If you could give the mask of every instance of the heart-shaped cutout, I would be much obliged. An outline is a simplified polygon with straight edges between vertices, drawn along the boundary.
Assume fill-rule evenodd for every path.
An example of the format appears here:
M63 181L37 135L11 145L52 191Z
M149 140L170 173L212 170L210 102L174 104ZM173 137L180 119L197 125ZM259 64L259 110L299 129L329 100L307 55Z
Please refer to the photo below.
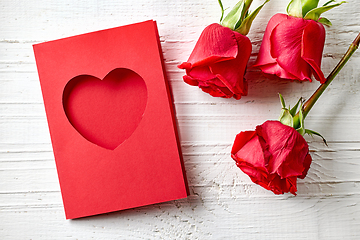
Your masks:
M108 149L113 150L131 136L141 121L147 102L147 90L145 82L142 77L133 71L125 68L117 68L108 73L102 80L96 77L89 75L80 75L73 78L68 82L64 89L63 96L63 105L65 113L69 121L76 130L87 140L101 147Z

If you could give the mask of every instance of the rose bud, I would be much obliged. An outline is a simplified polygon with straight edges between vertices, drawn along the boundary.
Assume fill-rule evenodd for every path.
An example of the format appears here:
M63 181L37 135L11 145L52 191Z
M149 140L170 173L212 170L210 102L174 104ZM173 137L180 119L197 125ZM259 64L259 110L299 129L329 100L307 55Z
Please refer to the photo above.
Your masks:
M241 0L236 5L223 20L220 20L221 24L214 23L206 27L199 38L187 62L182 63L178 67L186 70L186 75L182 78L186 83L193 86L197 86L205 92L215 97L232 98L239 99L243 96L247 96L247 83L244 76L249 58L252 50L252 46L250 41L246 35L249 31L252 22L260 10L268 0L250 14L248 10L251 4L252 0ZM223 14L224 12L221 1L219 1Z
M287 9L288 15L282 14L277 14L272 17L268 23L259 52L257 59L253 67L259 67L263 73L277 76L284 79L304 81L311 81L312 76L323 84L326 80L321 69L321 62L325 39L325 29L323 25L331 25L331 22L325 18L319 18L322 13L342 4L344 2L332 4L331 1L321 7L317 7L319 0L292 0Z
M237 165L244 173L248 175L253 182L277 194L281 194L289 192L296 195L297 187L297 178L304 178L308 172L312 159L309 153L308 145L302 135L298 133L295 129L289 126L285 125L278 121L268 121L257 127L255 131L249 131L241 132L237 135L232 148L231 155Z

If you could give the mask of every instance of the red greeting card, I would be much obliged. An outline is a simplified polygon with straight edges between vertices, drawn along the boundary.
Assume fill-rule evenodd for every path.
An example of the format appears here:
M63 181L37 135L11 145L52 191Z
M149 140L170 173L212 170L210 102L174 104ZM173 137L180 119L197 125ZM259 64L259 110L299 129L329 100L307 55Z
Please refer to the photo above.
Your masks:
M34 45L34 49L58 174L65 211L67 219L72 219L188 197L188 189L180 149L172 103L168 86L165 76L161 50L156 24L153 20L139 23L80 35Z

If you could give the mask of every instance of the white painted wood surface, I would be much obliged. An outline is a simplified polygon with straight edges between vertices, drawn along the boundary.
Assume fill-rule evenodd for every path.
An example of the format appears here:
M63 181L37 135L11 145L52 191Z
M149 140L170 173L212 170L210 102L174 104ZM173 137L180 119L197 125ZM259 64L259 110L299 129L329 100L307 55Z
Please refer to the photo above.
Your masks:
M329 143L329 147L324 146L318 138L308 138L313 162L307 178L299 182L298 196L286 195L278 196L254 184L235 165L230 156L231 145L237 132L250 129L268 119L277 119L280 109L277 92L281 92L289 103L294 104L300 96L309 97L318 86L318 82L306 83L268 81L257 71L250 70L247 75L249 82L249 95L239 100L214 98L182 82L183 71L175 66L187 59L204 26L219 20L220 9L216 0L134 0L130 1L96 0L64 0L60 1L18 0L1 0L0 6L0 239L283 239L360 239L360 82L360 51L356 53L319 101L307 118L306 126L323 134ZM65 220L47 123L31 44L142 21L154 18L158 24L167 72L173 92L186 170L190 187L191 195L186 199L76 220ZM322 69L327 76L360 30L360 1L349 0L347 3L323 15L332 20L333 26L327 32ZM267 21L277 12L284 13L288 0L271 0L255 20L249 36L253 44L253 52L249 65L254 62ZM237 0L223 0L225 6L233 6ZM263 2L255 0L253 7Z

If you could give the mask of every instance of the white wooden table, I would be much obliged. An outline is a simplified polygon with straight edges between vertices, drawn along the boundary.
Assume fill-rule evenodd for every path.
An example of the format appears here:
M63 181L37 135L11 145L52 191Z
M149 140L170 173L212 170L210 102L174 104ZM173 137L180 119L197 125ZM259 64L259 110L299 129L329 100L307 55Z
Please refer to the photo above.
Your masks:
M258 71L248 71L249 95L239 100L214 98L193 87L185 84L182 80L183 71L175 66L187 59L204 26L219 20L220 9L216 0L138 0L128 1L120 0L86 1L64 0L60 1L12 0L1 0L0 5L0 219L0 239L284 239L360 239L360 89L360 51L356 53L321 98L307 118L306 127L319 132L328 140L329 146L323 146L321 139L308 137L313 162L307 177L299 182L297 197L287 194L278 196L254 184L235 165L230 156L231 146L236 134L241 131L251 129L268 119L277 119L280 112L278 92L282 93L288 103L294 104L300 96L309 97L318 86L318 82L306 83L277 82L265 79ZM167 73L173 92L185 164L191 195L186 199L76 220L65 220L61 197L38 77L31 44L152 19L157 20ZM327 32L322 68L326 76L331 71L360 30L360 1L349 0L345 4L324 14L334 25ZM249 65L254 62L267 21L277 12L285 12L288 0L271 0L255 20L249 36L253 44L253 52ZM238 0L223 0L224 6L233 6ZM254 0L253 8L263 1Z

